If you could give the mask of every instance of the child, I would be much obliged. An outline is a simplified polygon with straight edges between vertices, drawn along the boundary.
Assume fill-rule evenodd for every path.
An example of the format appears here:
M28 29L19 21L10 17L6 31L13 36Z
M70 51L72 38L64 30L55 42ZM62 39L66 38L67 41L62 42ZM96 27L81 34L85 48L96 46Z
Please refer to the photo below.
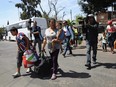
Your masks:
M65 35L63 30L62 29L62 24L58 22L56 23L56 27L58 30L58 32L56 36L56 39L60 39L62 41L65 39ZM62 43L62 42L60 42L61 52L62 53L63 52ZM54 48L55 44L56 43L52 43L52 48ZM60 36L61 34L61 38Z
M107 52L107 38L105 32L103 32L101 37L100 40L102 40L102 46L103 52Z
M30 41L29 40L24 33L18 33L18 32L17 28L13 27L10 29L11 34L14 36L16 36L16 38L18 49L17 62L17 69L16 73L11 76L15 77L13 78L21 76L20 71L20 69L22 65L22 57L24 53L24 51L31 49L30 48ZM31 68L28 68L27 71L27 73L31 71Z

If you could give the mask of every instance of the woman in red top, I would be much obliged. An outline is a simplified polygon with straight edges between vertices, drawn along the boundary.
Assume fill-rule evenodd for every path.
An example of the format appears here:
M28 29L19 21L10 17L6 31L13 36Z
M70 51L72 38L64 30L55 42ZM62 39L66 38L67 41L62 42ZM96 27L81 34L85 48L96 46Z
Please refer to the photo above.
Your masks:
M108 44L111 49L112 55L114 52L114 42L116 38L115 39L116 35L115 37L116 29L113 25L112 22L113 21L108 21L108 25L106 29L107 37L108 35Z

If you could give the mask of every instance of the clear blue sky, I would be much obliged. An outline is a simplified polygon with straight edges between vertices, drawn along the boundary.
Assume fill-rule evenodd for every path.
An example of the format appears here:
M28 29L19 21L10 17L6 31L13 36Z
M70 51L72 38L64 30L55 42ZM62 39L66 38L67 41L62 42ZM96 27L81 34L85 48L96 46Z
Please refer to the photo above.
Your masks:
M21 0L10 0L11 1L13 2L11 3L10 4L9 0L1 0L0 3L0 27L5 26L6 26L8 20L10 24L11 23L14 23L18 21L19 21L18 12L18 8L15 7L15 3L21 2ZM59 16L60 18L65 10L66 15L65 15L64 19L70 19L71 18L70 15L70 10L72 10L72 18L74 19L77 14L82 14L82 12L80 10L80 6L78 6L77 1L79 0L59 0L58 3L57 7L60 8L61 7L65 7L65 9L61 12L60 13L58 16ZM48 11L47 0L41 0L42 3L41 3L43 7L44 10L47 11ZM21 12L21 8L19 11ZM39 10L39 7L38 8Z

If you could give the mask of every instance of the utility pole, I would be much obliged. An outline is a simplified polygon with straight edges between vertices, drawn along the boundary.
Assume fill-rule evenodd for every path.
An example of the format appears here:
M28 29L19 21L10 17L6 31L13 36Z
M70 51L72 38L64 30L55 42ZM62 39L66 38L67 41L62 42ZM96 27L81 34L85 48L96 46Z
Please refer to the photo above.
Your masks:
M71 21L72 23L72 10L70 10Z

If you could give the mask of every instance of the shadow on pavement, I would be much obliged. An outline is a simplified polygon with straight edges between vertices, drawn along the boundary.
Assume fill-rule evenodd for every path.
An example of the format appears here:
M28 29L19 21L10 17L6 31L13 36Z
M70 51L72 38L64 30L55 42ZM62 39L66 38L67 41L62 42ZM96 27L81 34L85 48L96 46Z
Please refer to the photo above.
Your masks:
M79 73L71 70L68 71L70 72L65 72L61 69L58 70L58 72L62 75L57 77L63 77L76 78L90 78L92 76L88 73L84 73L84 72Z
M44 80L46 80L50 79L51 75L52 74L47 75L49 74L45 75L44 75L36 73L33 71L30 76L32 78L36 78Z
M98 62L97 64L91 67L92 68L96 68L102 66L104 66L104 68L111 69L116 69L116 63L102 63Z
M70 55L68 54L64 57L66 58L71 57L82 56L86 56L86 54L74 54Z
M71 70L68 71L70 72L65 72L61 69L58 69L58 76L56 77L62 77L75 78L90 78L92 76L88 73L84 73L84 72L79 73ZM44 80L49 80L51 76L52 75L44 76L44 77L40 75L39 75L33 71L30 73L24 74L21 76L30 76L32 78L36 78Z
M86 56L86 54L73 54L73 56Z

